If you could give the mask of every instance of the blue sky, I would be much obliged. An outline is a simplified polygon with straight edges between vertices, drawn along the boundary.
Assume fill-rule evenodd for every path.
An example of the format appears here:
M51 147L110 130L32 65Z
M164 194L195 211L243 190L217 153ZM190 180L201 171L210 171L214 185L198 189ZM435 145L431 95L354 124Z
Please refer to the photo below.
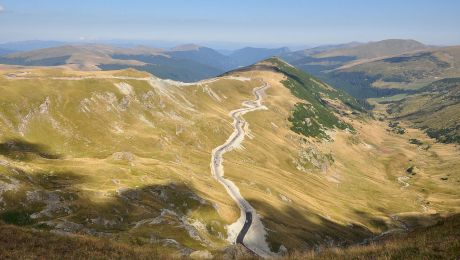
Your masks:
M33 40L98 41L114 39L125 40L149 40L161 42L182 42L209 43L217 45L221 43L250 44L264 46L289 45L307 45L379 40L390 38L411 38L430 44L460 44L460 1L456 0L383 0L379 1L365 0L325 0L321 1L279 0L177 0L160 1L132 0L126 1L114 0L0 0L0 42L23 40Z

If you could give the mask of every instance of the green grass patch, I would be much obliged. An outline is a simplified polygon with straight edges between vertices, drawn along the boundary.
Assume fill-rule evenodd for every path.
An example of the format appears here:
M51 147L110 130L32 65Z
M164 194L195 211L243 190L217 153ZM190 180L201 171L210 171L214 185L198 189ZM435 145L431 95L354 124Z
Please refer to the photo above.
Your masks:
M4 212L0 213L0 219L4 222L8 224L12 224L21 226L30 225L34 224L36 222L34 220L30 218L30 213L22 210L9 210Z
M343 92L335 89L308 74L286 64L275 58L268 60L276 65L280 72L287 76L287 80L281 82L290 90L292 94L299 98L304 100L309 103L297 103L294 108L291 116L288 120L292 123L291 130L305 136L321 138L325 139L329 138L325 130L334 128L354 130L352 126L340 120L334 113L334 109L326 105L324 99L339 100L344 104L355 110L361 111L365 111L364 107L355 99Z

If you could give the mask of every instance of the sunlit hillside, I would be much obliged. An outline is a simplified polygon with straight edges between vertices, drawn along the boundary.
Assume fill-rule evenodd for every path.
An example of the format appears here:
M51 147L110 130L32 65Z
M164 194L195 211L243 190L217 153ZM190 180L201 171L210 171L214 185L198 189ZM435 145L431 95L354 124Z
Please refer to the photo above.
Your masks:
M439 219L459 211L459 152L454 146L436 143L422 132L400 123L406 130L401 134L387 121L376 120L353 98L278 59L269 59L247 68L228 73L220 77L189 84L159 79L149 74L133 70L97 72L88 72L59 68L31 68L5 67L0 77L0 172L0 219L7 223L42 230L104 238L131 245L161 246L163 251L187 256L196 251L217 254L238 250L228 239L229 226L240 217L240 210L221 184L210 174L211 151L226 141L233 129L229 111L243 107L243 102L253 100L253 88L268 84L262 99L266 109L246 113L245 139L240 147L224 155L225 177L235 183L242 195L256 210L266 231L265 236L250 238L265 241L273 255L300 250L309 250L325 244L339 246L354 244L386 232L402 231L436 223ZM416 138L427 146L413 145L410 140Z

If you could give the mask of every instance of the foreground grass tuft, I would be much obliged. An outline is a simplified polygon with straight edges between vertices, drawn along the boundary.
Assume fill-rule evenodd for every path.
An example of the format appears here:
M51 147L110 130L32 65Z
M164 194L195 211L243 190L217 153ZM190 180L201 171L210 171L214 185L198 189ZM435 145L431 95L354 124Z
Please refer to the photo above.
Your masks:
M0 222L0 259L166 259L175 258L152 245L141 247L118 243L113 242L107 239L100 239L78 235L61 235L45 231L37 231L6 224Z
M434 226L417 229L407 234L398 234L392 235L380 241L365 245L361 245L344 248L329 248L317 251L303 252L295 252L285 258L288 259L460 259L460 215L456 215L445 219Z

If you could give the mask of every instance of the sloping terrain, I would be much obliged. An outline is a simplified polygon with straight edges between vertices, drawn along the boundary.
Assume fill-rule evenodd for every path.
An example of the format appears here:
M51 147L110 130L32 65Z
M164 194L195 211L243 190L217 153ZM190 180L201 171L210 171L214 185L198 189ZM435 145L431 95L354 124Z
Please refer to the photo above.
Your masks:
M354 47L359 46L365 44L365 43L354 42L350 42L350 43L341 44L329 45L323 45L307 49L299 50L286 53L280 55L284 60L292 62L295 61L300 60L307 57L307 56L311 56L333 50L338 49L345 49Z
M435 81L446 78L451 78L460 76L459 64L460 60L460 48L456 46L418 51L411 53L387 57L386 56L369 60L355 60L345 56L309 57L294 61L293 64L304 70L311 72L336 87L346 91L355 97L364 99L369 98L388 96L399 94L412 94L417 92L416 90L422 88Z
M270 59L229 73L220 77L193 83L183 83L159 79L147 73L132 70L116 71L80 71L58 68L3 69L0 78L0 218L7 223L51 231L101 237L131 244L150 244L185 255L201 250L208 250L212 252L236 250L228 239L231 224L240 219L240 210L222 185L211 175L211 152L225 142L234 131L233 119L228 113L255 99L253 90L267 83L262 103L266 109L243 114L245 139L239 147L224 154L225 178L235 184L241 195L255 210L267 234L245 240L265 241L272 253L310 249L323 245L349 245L391 230L406 230L417 226L435 223L439 218L459 211L459 152L454 146L434 142L418 130L408 128L404 135L387 131L388 122L372 120L355 99L278 59ZM431 146L427 150L408 141L415 138Z
M0 64L5 64L27 66L64 66L82 70L116 70L132 68L151 73L160 78L192 82L217 76L227 71L243 66L249 65L272 56L287 52L287 48L272 49L258 48L245 48L234 51L229 57L209 48L192 44L181 45L168 50L142 46L131 48L124 48L100 44L88 44L66 45L62 43L55 43L39 42L34 45L53 46L48 48L28 50L23 52L0 49ZM17 47L21 49L21 44Z
M232 69L238 66L236 61L231 58L220 53L210 48L199 46L192 45L191 48L186 48L179 46L174 48L167 53L172 57L178 59L182 59L191 60L196 62L202 64L218 69L222 71L227 71ZM259 61L258 59L252 63ZM267 56L262 58L266 58Z
M379 89L415 89L423 87L430 83L440 79L460 76L460 70L458 69L460 64L460 46L453 46L434 50L397 56L381 59L375 61L354 65L355 66L341 68L331 73L332 77L350 82L349 79L356 78L367 78L366 86Z
M68 45L44 49L15 53L0 57L0 63L29 66L55 66L64 65L83 70L108 70L134 68L157 75L158 77L186 81L194 81L219 75L232 66L227 57L207 48L189 49L181 49L169 51L153 48L141 46L133 48L122 48L106 45L89 44L87 45Z
M146 245L142 246L138 245L126 244L114 242L107 239L96 238L88 236L59 234L43 230L33 230L12 225L7 225L0 222L0 249L0 258L5 259L146 259L171 258L174 254L173 250L169 252L163 248L154 248L150 245Z
M306 50L282 56L293 65L318 77L334 86L347 92L357 98L363 99L371 97L377 97L393 95L401 93L408 93L407 86L402 86L403 89L393 89L404 83L414 83L415 78L426 78L430 74L434 75L430 68L435 69L446 69L444 59L438 60L437 55L431 56L429 47L413 40L399 40L395 39L363 44L351 44L343 46L336 46L331 49L319 50L316 49ZM412 61L413 65L408 65L406 61ZM382 86L388 86L383 89Z
M440 221L436 225L422 228L418 228L407 234L391 234L386 237L380 238L379 241L373 241L367 244L354 246L347 248L325 248L319 252L299 253L295 253L285 258L290 259L457 259L460 249L460 217L456 215Z
M309 72L325 72L332 69L338 68L342 66L370 61L374 59L395 56L407 53L411 53L428 49L428 47L414 40L389 39L376 42L362 43L353 42L346 44L323 46L283 54L280 56L292 64Z
M66 45L66 43L65 42L55 41L33 40L30 40L26 41L16 41L10 42L0 43L0 48L3 49L11 50L11 52L18 52L29 51L33 50L40 49L55 47Z
M384 41L372 42L356 46L335 49L330 51L323 52L316 55L315 56L319 58L331 57L344 56L352 56L358 59L368 59L377 58L385 56L390 56L399 55L404 53L417 51L424 50L428 48L427 46L421 43L414 40L389 39Z
M117 52L122 52L122 49L105 45L89 44L91 45L68 45L35 50L23 52L18 52L1 57L0 58L0 63L9 64L31 66L55 66L68 64L73 65L77 68L82 69L97 69L97 65L106 63L111 64L115 63L116 64L122 61L113 60L110 55ZM143 65L143 63L134 61L124 63L131 65Z
M6 49L0 48L0 55L4 55L14 52L14 51Z
M435 138L441 142L448 143L460 143L460 114L458 113L460 110L460 78L447 78L432 83L420 90L418 94L412 95L398 101L390 102L387 111L393 120L406 120L412 122L415 126L425 130L429 136Z
M0 258L34 258L61 259L65 258L80 259L94 258L103 259L119 258L124 259L146 259L173 258L173 252L165 252L163 248L154 248L150 245L139 246L117 243L107 240L81 236L65 236L44 231L32 231L28 229L0 223L0 249ZM443 220L433 226L425 228L418 228L409 233L391 234L377 241L373 241L368 244L343 248L334 247L330 248L326 247L321 250L305 252L294 252L281 259L329 259L333 258L350 259L384 259L393 258L416 259L422 258L445 259L455 259L460 249L460 221L458 215ZM242 253L232 255L218 254L217 257L228 257L232 258L257 259L256 257ZM196 254L197 259L208 256L204 254Z

